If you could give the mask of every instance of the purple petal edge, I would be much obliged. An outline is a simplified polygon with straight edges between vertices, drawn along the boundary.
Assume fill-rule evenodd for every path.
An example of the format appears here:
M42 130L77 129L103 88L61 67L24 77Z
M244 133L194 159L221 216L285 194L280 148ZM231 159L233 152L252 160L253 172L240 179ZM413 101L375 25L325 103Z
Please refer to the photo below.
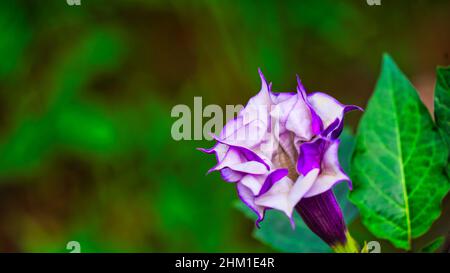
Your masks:
M268 191L274 184L284 177L288 175L288 169L278 169L269 174L262 186L259 192L255 197L258 197L262 195Z
M233 145L228 143L225 141L221 140L215 136L212 137L219 143L221 143L230 147L230 148L234 148L241 152L249 161L256 161L264 165L267 169L268 170L270 170L270 166L259 156L254 152L249 149L242 146Z
M270 92L272 84L273 83L267 84L267 81L265 77L260 68L258 68L258 72L260 76L262 84L262 89L266 88L268 92L269 91Z
M343 130L344 126L344 117L339 121L339 125L335 129L331 131L331 135L329 136L333 139L337 139L339 137ZM344 115L349 112L357 110L362 111L364 111L361 107L353 105L346 105L345 107L344 105L343 113Z
M323 122L319 116L313 108L309 102L307 98L308 96L299 76L297 75L296 74L297 82L297 90L301 95L303 99L310 111L311 117L311 125L313 134L318 135L323 129Z
M258 218L255 222L256 227L259 228L260 228L260 222L262 222L264 220L266 208L264 208L262 214L259 213L254 207L246 201L245 200L242 196L237 186L237 191L239 199L249 208L258 216ZM245 187L244 185L243 187Z

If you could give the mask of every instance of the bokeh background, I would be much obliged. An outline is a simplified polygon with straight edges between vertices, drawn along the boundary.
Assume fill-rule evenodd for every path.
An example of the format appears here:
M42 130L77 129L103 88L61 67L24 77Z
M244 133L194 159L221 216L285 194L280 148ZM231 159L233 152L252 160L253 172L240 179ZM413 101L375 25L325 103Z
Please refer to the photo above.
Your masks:
M379 6L368 6L365 0L257 1L179 0L81 0L81 6L69 6L65 0L1 0L0 5L0 252L66 252L67 241L80 241L82 252L246 252L274 251L251 236L254 224L232 205L237 198L234 187L221 181L218 174L204 175L214 163L214 157L201 154L194 148L212 146L206 141L173 141L170 132L173 121L169 111L177 104L193 105L193 96L203 96L203 104L244 104L260 87L257 67L261 68L277 91L292 91L295 87L295 74L299 74L309 91L326 91L347 104L366 105L378 76L382 52L388 52L415 84L427 105L431 110L436 65L450 65L450 1L385 1ZM361 114L353 113L348 116L348 124L355 129ZM441 223L450 222L448 197ZM366 234L361 224L355 223L360 239ZM435 233L442 234L448 226L440 225Z

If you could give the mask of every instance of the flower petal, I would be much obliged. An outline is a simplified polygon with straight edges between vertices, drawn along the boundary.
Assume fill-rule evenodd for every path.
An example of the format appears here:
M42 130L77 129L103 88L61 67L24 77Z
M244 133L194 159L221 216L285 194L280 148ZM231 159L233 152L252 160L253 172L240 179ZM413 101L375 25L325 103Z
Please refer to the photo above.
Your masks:
M225 156L227 152L229 147L227 145L217 142L213 147L208 149L202 148L197 148L197 150L201 151L208 154L213 154L213 152L216 156L217 163L218 162L222 161Z
M244 173L253 174L264 174L268 172L265 166L262 164L258 162L254 161L249 161L243 163L230 166L228 167L231 169L235 171Z
M221 162L220 162L214 167L207 172L209 173L213 171L221 170L224 168L228 168L234 171L245 173L256 174L264 174L268 172L266 165L263 164L257 161L248 161L248 159L243 156L239 149L233 147L228 150L226 155Z
M350 189L351 187L351 182L349 178L342 169L339 162L338 153L338 149L340 141L337 140L330 143L326 149L323 155L321 166L321 171L315 182L309 191L305 195L305 197L311 197L322 193L332 188L336 184L342 181L348 181Z
M297 101L293 108L290 112L288 117L286 121L286 129L294 133L298 137L306 141L310 140L313 136L312 124L311 113L308 107L305 102L301 99L297 99Z
M292 188L289 193L288 200L290 212L292 212L296 204L301 200L314 184L317 178L319 173L319 169L318 168L314 169L313 169L304 176L299 176L297 180L294 184Z
M303 85L301 81L299 76L297 74L297 89L298 93L300 93L302 97L310 111L311 118L311 122L312 130L313 134L318 135L323 129L323 123L319 116L314 109L308 100L307 93L306 95L306 90Z
M256 221L256 225L259 229L259 224L264 218L265 207L255 204L255 200L254 195L253 195L251 190L241 183L237 183L237 189L238 195L242 202L245 204L253 211L257 214L258 218Z
M288 199L288 195L293 183L291 179L287 177L284 177L281 179L271 187L269 191L264 194L260 196L255 198L255 204L262 206L276 209L282 211L289 217L291 216L289 209Z
M316 179L320 169L314 169L309 173L305 176L300 176L294 184L291 179L286 176L281 179L270 188L267 192L260 196L255 199L255 203L258 205L267 207L279 210L283 212L290 218L292 218L292 213L296 205L304 195L310 188Z
M288 175L288 170L286 169L277 169L268 175L258 193L257 196L260 196L267 192L274 184L284 177Z
M220 139L215 136L212 137L218 142L228 146L232 149L239 151L243 157L244 156L248 161L256 161L266 166L267 170L271 169L270 168L270 167L265 160L261 156L250 149L247 148L242 146L237 146Z
M331 123L337 119L342 120L344 106L338 101L332 97L326 94L319 92L308 95L308 100L316 112L320 117L324 124L324 127L327 128Z
M244 176L245 174L231 170L230 168L224 168L220 170L220 173L223 180L227 182L237 182L241 180Z
M300 174L305 175L315 168L320 169L322 160L322 156L327 142L324 138L320 138L312 142L305 143L300 146L300 151L299 156L297 162L297 170Z
M244 117L239 117L226 125L223 130L222 129L220 140L234 146L240 146L245 147L250 149L260 143L264 138L267 132L268 128L267 124L261 120L255 118L255 119L251 121L244 125Z
M269 114L270 108L273 103L270 88L268 84L259 68L259 72L261 79L261 88L260 92L250 99L246 106L242 109L236 118L227 122L220 135L220 139L237 146L243 146L249 148L251 148L262 140L269 126Z
M324 126L325 130L328 131L333 139L337 138L342 131L343 125L344 114L350 111L355 110L363 110L360 107L352 105L347 106L342 104L338 101L332 97L326 94L319 92L308 95L308 100L311 105L322 121ZM335 128L331 130L327 127L331 126L332 124ZM338 121L336 125L336 120Z
M264 176L260 175L256 175L248 174L241 179L240 183L241 183L252 191L253 195L256 196L260 191L265 179Z

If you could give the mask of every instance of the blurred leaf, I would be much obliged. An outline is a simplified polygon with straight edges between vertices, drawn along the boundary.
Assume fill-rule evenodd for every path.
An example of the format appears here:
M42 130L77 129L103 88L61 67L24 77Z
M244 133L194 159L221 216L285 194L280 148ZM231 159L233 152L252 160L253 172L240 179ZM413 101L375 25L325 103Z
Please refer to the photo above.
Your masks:
M351 3L343 1L338 2L331 0L325 0L317 1L313 0L299 1L291 0L289 7L286 11L286 18L292 25L300 27L299 35L305 35L302 33L307 33L312 32L321 37L325 41L333 46L333 49L345 54L351 55L362 49L364 45L362 42L371 32L367 30L372 30L371 22L357 9ZM349 22L361 22L361 25L349 27L344 26ZM359 40L352 39L356 32L361 36ZM351 39L352 43L345 42ZM365 31L360 31L364 28Z
M110 151L119 146L116 125L97 109L91 106L74 103L58 113L54 113L53 133L58 143L65 146L73 149L89 151L93 152Z
M422 248L420 252L430 253L434 253L435 252L441 247L445 240L445 238L444 236L440 236L434 240L426 246Z
M351 160L353 153L355 145L355 138L350 127L345 127L340 137L341 141L339 147L339 161L344 171L348 174L351 172L350 165ZM348 200L349 191L347 183L338 183L333 189L336 196L338 200L348 225L358 216L358 209Z
M117 129L112 121L106 118L105 114L98 110L96 106L80 102L75 96L95 73L103 69L110 69L118 63L120 48L120 44L114 36L106 31L97 31L87 36L85 40L69 54L68 58L60 63L55 72L56 82L54 92L57 98L49 107L48 112L40 117L23 119L21 124L12 132L0 146L0 152L2 156L0 160L0 173L4 174L22 171L33 167L43 162L45 157L52 152L54 148L60 145L76 150L81 150L93 152L109 151L119 146L117 142Z
M0 174L22 171L24 169L30 168L35 166L42 161L43 157L48 154L50 148L54 142L53 135L49 133L51 130L51 126L47 121L43 120L28 119L22 121L22 123L9 137L0 147L0 154L2 155L0 158Z
M16 69L20 61L24 54L23 53L31 37L31 33L24 10L18 1L0 1L0 59L1 59L0 66L0 77L7 76Z
M440 204L450 187L449 181L443 174L447 163L448 151L437 131L427 110L421 101L415 89L389 56L385 55L383 61L383 67L374 94L370 100L359 126L356 146L352 163L352 173L354 188L350 196L351 200L359 209L363 222L370 231L378 237L390 240L397 247L410 250L412 239L424 234L441 213Z
M271 246L276 250L283 252L318 253L331 252L331 248L309 229L298 214L294 213L294 220L297 227L293 230L287 217L281 212L274 210L268 210L260 229L255 228L253 234L255 238ZM348 187L346 183L338 183L333 190L342 209L346 222L348 225L354 220L358 213L356 209L348 200ZM346 128L341 137L341 144L339 148L339 158L341 162L349 162L353 150L354 142L354 138L351 133L350 129ZM247 217L251 219L256 220L255 214L241 202L237 201L235 205L240 211L244 212ZM348 171L348 164L342 164L344 170Z
M436 122L438 126L442 131L445 139L450 150L450 67L443 68L437 68L437 81L435 91L435 95L434 99L435 103L435 116Z
M55 107L63 107L81 92L90 79L100 72L113 70L117 68L120 62L124 50L124 45L120 38L119 34L105 29L94 29L85 36L83 38L55 67L53 76L54 80L54 91L56 94Z
M342 133L339 138L340 139L339 152L338 150L340 163L343 169L347 174L350 173L351 161L352 155L356 144L355 137L350 127L344 127L344 129Z

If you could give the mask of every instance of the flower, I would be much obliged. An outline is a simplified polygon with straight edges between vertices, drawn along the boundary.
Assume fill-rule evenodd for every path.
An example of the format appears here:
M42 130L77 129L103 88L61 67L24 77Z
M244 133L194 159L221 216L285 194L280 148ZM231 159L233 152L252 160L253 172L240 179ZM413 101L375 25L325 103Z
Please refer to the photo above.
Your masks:
M308 95L299 78L297 76L297 91L288 93L276 93L271 91L271 84L267 83L261 71L259 71L262 84L260 92L251 99L234 120L227 122L219 137L213 136L217 143L210 149L199 149L207 154L215 153L218 164L208 171L219 171L224 180L236 185L239 198L259 216L255 224L259 226L267 209L276 209L286 213L294 227L293 210L297 210L310 228L325 241L330 244L344 240L347 232L340 209L331 190L336 183L346 180L351 188L351 181L340 166L338 158L339 136L343 128L345 113L354 110L363 110L356 106L342 104L327 94L317 92ZM327 228L319 220L324 220L338 231ZM326 213L334 215L323 217Z

